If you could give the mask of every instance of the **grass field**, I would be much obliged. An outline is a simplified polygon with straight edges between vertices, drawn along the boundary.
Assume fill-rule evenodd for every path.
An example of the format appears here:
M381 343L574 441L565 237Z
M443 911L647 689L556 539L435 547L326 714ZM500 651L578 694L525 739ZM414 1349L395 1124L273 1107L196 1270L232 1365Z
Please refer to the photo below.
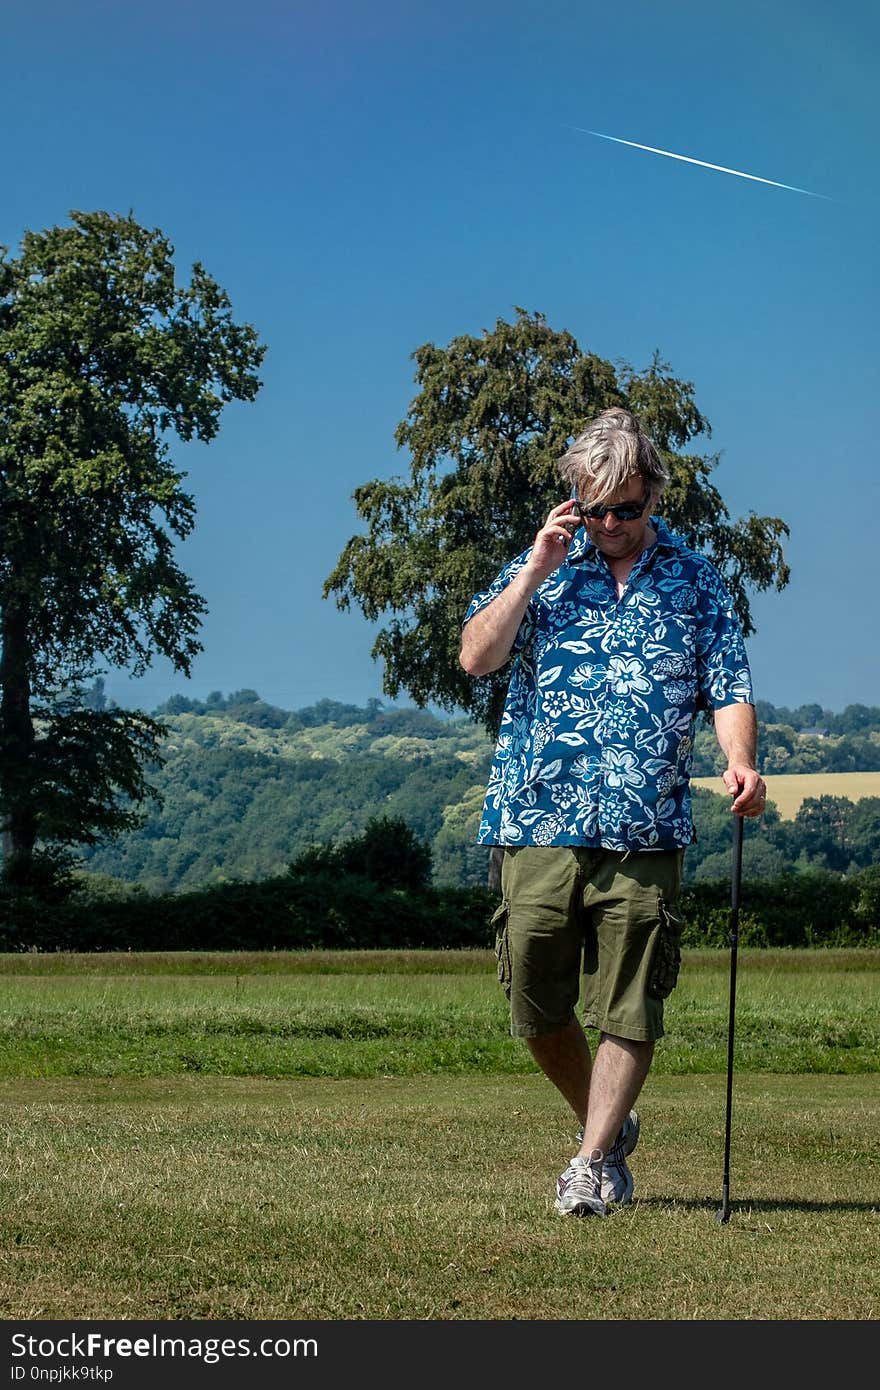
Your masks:
M551 1210L555 1177L573 1150L573 1116L507 1031L490 955L483 952L1 957L0 1317L7 1319L874 1319L880 1311L880 1018L880 952L740 952L730 1225L716 1225L723 1155L727 952L690 952L667 1012L668 1033L639 1103L644 1132L634 1157L636 1201L606 1221L563 1221Z
M853 772L847 773L783 774L769 775L765 778L768 790L768 800L775 804L782 819L794 819L804 799L827 795L841 797L856 801L864 797L880 797L880 772ZM723 795L724 789L720 777L698 777L692 779L692 784Z

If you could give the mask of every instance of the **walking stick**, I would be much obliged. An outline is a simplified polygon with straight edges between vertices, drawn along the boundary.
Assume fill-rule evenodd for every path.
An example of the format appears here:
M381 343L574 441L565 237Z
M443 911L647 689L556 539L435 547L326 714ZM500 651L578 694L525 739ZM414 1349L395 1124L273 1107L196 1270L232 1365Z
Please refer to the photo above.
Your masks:
M730 926L730 942L731 950L730 973L729 1011L724 1167L722 1189L722 1206L716 1213L716 1221L724 1225L729 1221L730 1213L729 1189L730 1185L730 1159L735 1007L739 909L742 868L743 816L734 815L734 826Z

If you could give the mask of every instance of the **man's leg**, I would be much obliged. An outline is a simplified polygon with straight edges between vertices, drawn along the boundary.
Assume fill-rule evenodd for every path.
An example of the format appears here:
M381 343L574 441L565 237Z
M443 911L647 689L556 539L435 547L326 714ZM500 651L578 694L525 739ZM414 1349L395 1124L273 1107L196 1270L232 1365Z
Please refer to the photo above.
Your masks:
M501 943L496 943L499 959L499 977L505 985L511 1008L511 1035L523 1038L539 1067L567 1100L582 1126L586 1118L591 1070L591 1051L575 1011L579 994L584 932L579 917L578 862L570 847L526 846L505 850L502 872L502 891L507 911Z
M586 1025L598 1028L601 1037L595 1052L587 1120L580 1154L588 1156L597 1150L609 1155L651 1068L656 1039L663 1035L663 996L652 979L661 931L672 931L672 908L681 885L681 851L639 851L628 854L579 851L579 860L586 879L584 906L588 911L583 980L583 1013Z
M586 1123L590 1093L592 1060L589 1045L579 1021L575 1016L564 1029L525 1039L532 1056L545 1074L567 1100L582 1126Z
M680 855L676 852L621 854L581 851L577 857L586 882L582 906L586 911L583 1006L585 1023L601 1030L591 1077L587 1117L580 1149L557 1181L556 1210L563 1215L606 1215L612 1207L632 1202L634 1181L626 1160L637 1144L640 1126L633 1105L648 1074L653 1057L655 1039L663 1035L663 994L655 978L654 965L661 928L671 932L669 906L680 886Z
M588 1110L581 1147L557 1181L556 1211L564 1216L607 1215L612 1206L631 1203L634 1183L626 1159L638 1139L638 1119L632 1111L628 1137L622 1128L650 1068L654 1045L651 1041L634 1041L602 1032L596 1052L589 1092Z
M589 1089L589 1104L579 1156L590 1157L595 1150L608 1154L647 1077L653 1057L654 1041L636 1041L602 1033L596 1052Z

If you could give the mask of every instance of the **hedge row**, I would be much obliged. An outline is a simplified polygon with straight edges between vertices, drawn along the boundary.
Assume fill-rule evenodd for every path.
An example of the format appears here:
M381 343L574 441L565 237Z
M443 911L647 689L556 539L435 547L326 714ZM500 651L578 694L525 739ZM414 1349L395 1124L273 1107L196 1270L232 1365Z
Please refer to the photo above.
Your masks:
M233 883L191 893L79 904L74 901L48 909L22 899L0 906L0 951L95 951L391 949L486 947L495 898L488 890L476 888L424 889L417 891L383 888L365 878L352 875L308 879L283 877L256 883Z
M360 875L318 874L308 877L288 875L256 883L231 883L192 893L153 897L144 894L111 901L69 902L49 907L20 896L0 895L0 951L105 951L483 948L493 945L490 921L499 897L485 888L407 889L383 887ZM794 875L775 881L755 881L743 885L739 921L739 944L750 946L880 946L880 867L842 878L826 872ZM730 940L730 887L724 884L700 883L683 889L681 903L686 923L684 946L725 946Z
M880 946L880 867L875 866L844 877L828 872L816 871L770 880L755 880L742 885L738 922L739 944L762 947L827 947ZM680 901L687 924L683 940L686 946L723 946L730 942L731 896L730 884L700 883L683 888Z

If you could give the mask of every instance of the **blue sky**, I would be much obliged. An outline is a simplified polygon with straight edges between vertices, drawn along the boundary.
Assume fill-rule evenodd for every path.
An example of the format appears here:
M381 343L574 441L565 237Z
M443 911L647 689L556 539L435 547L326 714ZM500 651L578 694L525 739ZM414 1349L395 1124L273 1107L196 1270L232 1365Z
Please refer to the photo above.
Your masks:
M722 451L715 480L732 512L782 516L791 526L789 588L753 600L758 632L749 645L758 696L777 704L879 702L876 621L878 332L876 103L880 9L872 3L646 3L477 2L273 3L53 3L3 4L4 189L0 241L15 249L24 230L64 222L72 208L131 212L172 238L181 274L200 258L269 347L256 403L230 406L215 442L177 451L198 507L197 529L178 554L210 608L189 682L160 660L140 683L112 673L106 687L118 701L151 709L170 695L248 688L289 709L326 697L358 703L383 694L368 624L320 597L323 583L357 524L351 494L358 483L407 471L392 435L414 393L412 350L491 327L521 305L574 334L583 349L644 367L655 349L688 381L714 430L702 449ZM826 194L814 199L574 132L580 126Z

